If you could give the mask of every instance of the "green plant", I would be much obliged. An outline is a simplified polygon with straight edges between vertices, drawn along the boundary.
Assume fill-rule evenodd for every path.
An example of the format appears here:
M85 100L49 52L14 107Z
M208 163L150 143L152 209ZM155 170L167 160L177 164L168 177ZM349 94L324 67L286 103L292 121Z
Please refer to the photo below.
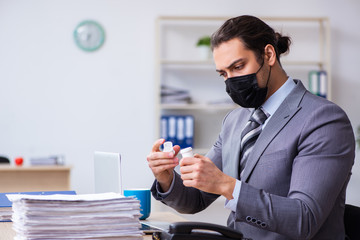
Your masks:
M197 43L196 46L206 46L210 47L210 40L211 40L210 36L204 36L200 38Z

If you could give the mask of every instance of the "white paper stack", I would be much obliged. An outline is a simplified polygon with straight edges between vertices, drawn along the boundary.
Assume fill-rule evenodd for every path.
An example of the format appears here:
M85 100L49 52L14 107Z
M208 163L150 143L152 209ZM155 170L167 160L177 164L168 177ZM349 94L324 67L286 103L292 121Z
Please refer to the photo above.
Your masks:
M13 202L13 216L12 214L13 228L16 233L15 240L55 239L142 239L143 232L138 229L141 225L139 219L140 215L140 205L139 201L131 197L125 197L116 193L105 193L101 194L75 195L33 195L11 194L7 195L8 199Z
M12 208L10 207L0 207L0 222L3 221L9 221L11 220L12 212Z
M161 89L161 102L164 104L187 104L192 102L192 100L189 91L183 89L179 89L172 87L166 86L162 86Z

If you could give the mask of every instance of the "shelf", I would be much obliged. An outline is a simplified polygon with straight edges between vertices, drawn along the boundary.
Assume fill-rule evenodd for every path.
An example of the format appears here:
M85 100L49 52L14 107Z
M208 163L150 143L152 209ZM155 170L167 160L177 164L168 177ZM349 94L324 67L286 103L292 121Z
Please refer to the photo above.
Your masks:
M173 60L163 59L159 62L162 64L173 65L215 65L212 59L206 60Z
M238 105L232 104L209 104L203 103L205 104L161 104L160 107L165 110L189 110L230 110L239 107Z
M206 60L173 60L163 59L159 61L161 62L160 63L165 65L188 66L194 65L199 66L208 66L215 67L215 64L212 59ZM280 62L285 65L293 65L312 66L321 66L325 64L327 64L322 61L311 61L307 60L299 61L285 60Z
M202 17L182 16L164 16L157 19L156 61L156 112L157 116L155 132L160 133L160 120L162 115L190 115L194 117L194 153L206 154L218 136L224 118L228 112L239 107L238 105L220 101L228 98L222 78L215 73L216 66L212 57L206 58L197 50L196 43L200 37L210 35L220 27L229 17L206 16ZM293 78L302 80L305 86L308 87L309 71L326 71L328 76L327 97L331 101L331 85L330 30L329 19L322 17L260 17L278 32L283 32L291 37L293 41L289 55L285 55L281 58L281 62L287 74ZM194 103L190 104L161 104L161 88L162 84L168 86L188 91Z

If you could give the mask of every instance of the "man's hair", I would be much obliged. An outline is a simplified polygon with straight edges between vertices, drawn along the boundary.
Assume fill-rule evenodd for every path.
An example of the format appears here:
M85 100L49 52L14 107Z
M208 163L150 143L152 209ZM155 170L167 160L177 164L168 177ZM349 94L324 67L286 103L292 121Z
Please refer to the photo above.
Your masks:
M241 40L246 48L254 52L258 62L261 64L263 60L265 46L270 43L274 48L276 52L276 58L280 64L280 55L289 51L289 47L291 43L291 39L287 36L283 36L279 33L276 33L273 29L257 17L245 15L233 18L227 20L217 31L212 34L211 39L211 46L212 50L217 47L221 44L230 40L237 38Z

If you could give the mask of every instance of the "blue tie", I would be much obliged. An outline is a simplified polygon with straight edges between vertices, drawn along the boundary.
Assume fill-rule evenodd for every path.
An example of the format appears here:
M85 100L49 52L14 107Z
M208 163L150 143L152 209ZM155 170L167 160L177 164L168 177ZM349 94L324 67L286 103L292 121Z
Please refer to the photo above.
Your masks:
M247 161L250 154L254 146L256 141L262 130L262 125L270 115L261 108L257 108L254 112L245 126L244 130L243 130L241 135L240 152L240 170L239 168L240 177L241 179Z

